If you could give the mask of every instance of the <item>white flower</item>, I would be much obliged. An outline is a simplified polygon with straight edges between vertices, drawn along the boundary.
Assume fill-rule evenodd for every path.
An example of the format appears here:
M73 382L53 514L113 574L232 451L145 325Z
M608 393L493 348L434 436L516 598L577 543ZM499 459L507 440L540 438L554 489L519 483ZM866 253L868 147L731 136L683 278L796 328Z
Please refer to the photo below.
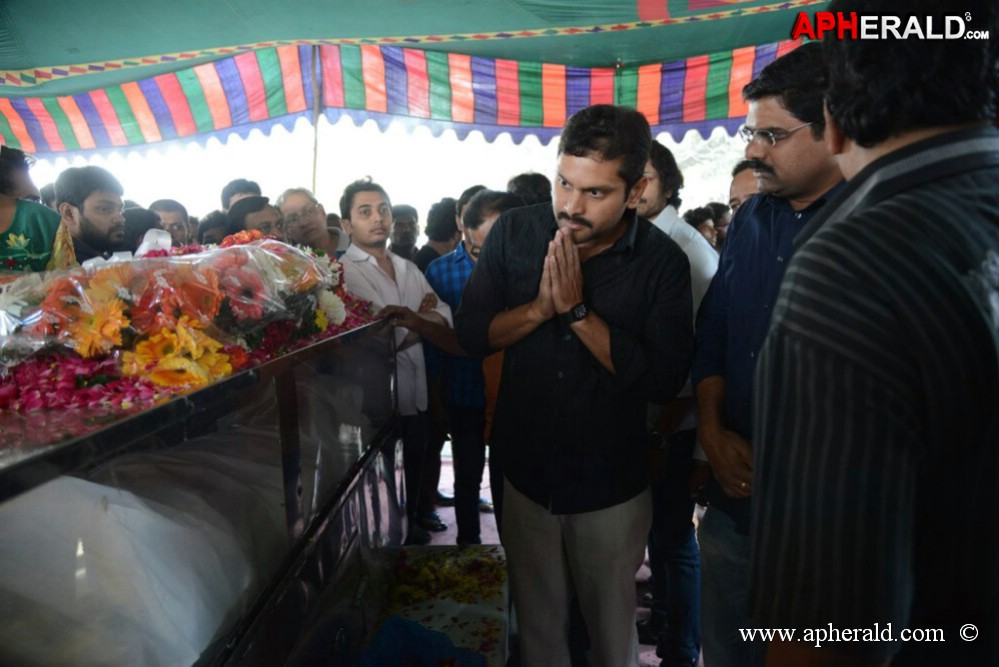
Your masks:
M329 322L337 326L341 325L345 320L347 315L345 306L342 300L335 294L328 290L324 290L319 293L318 301L319 306L325 314Z
M21 316L23 310L30 305L36 305L42 298L41 288L42 282L41 273L29 273L11 282L0 285L0 310L5 311L16 318Z

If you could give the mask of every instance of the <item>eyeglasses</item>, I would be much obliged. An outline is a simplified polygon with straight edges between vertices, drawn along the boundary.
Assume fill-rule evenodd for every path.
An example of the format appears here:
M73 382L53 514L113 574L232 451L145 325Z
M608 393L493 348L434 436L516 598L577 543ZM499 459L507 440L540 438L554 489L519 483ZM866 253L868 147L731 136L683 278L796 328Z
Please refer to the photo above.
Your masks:
M285 222L280 220L273 223L267 222L255 228L258 230L265 236L269 236L279 234L285 230Z
M811 122L809 122L786 130L778 128L768 129L753 129L743 125L738 131L739 135L745 140L747 144L757 139L762 140L771 146L775 146L778 142L788 138L794 133L803 128L815 124Z
M297 213L291 213L284 217L285 224L289 227L297 226L302 223L304 217L310 216L316 212L319 207L319 203L315 203L306 207Z

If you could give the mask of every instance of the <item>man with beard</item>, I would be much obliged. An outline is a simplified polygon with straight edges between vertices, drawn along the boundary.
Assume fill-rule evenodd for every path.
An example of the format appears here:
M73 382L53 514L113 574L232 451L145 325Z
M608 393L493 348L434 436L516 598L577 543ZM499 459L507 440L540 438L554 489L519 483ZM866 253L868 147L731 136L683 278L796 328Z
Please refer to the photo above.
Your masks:
M185 207L178 201L171 199L161 199L153 202L148 209L158 215L160 222L160 227L169 233L171 237L171 243L173 247L181 247L193 242L190 233L189 216Z
M125 220L123 213L123 188L117 179L109 172L97 166L88 166L68 169L60 174L56 182L56 198L58 210L72 237L76 259L81 263L93 257L109 257L113 252L124 250Z
M747 140L746 157L751 160L763 195L751 198L738 209L719 261L718 270L697 314L696 351L691 373L698 408L698 440L706 454L714 476L708 488L710 504L699 527L702 575L702 640L706 665L758 665L762 659L762 642L743 641L738 629L750 627L747 605L750 497L753 491L751 400L756 357L766 333L781 279L793 251L794 237L843 183L839 167L823 140L825 126L822 105L827 73L819 44L810 42L768 65L742 92L750 108L741 135Z
M597 104L577 112L566 123L560 139L553 201L506 211L493 226L462 296L456 331L462 348L481 357L505 348L503 373L490 441L503 450L504 488L503 540L520 631L521 660L525 665L569 665L569 601L575 592L591 641L590 664L607 665L637 664L635 573L643 561L652 515L647 459L646 411L648 403L661 403L676 395L687 377L692 341L690 270L686 256L665 234L637 217L635 209L645 188L651 135L646 118L633 109Z

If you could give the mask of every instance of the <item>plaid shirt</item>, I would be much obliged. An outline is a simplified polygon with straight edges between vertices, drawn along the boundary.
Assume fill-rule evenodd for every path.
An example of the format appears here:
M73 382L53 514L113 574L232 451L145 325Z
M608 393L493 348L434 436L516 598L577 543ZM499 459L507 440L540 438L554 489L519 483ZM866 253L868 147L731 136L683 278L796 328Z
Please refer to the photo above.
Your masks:
M443 360L448 404L463 407L480 407L486 404L481 357L458 357L437 350ZM427 268L425 275L429 283L436 293L456 312L465 286L475 266L475 262L468 256L463 243L459 243L454 251L432 261Z

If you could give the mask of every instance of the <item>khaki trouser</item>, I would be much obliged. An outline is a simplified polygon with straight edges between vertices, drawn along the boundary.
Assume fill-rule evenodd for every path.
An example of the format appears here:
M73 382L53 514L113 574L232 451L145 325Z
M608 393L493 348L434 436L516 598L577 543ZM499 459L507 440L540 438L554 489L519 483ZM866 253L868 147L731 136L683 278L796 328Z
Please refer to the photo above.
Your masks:
M581 514L555 515L527 498L506 481L504 487L502 540L507 555L511 589L520 632L521 664L525 667L570 667L568 642L569 604L572 591L577 594L591 642L590 661L592 667L632 667L638 664L638 644L635 624L636 600L635 574L642 564L652 518L651 494L648 489L628 501L606 509Z

